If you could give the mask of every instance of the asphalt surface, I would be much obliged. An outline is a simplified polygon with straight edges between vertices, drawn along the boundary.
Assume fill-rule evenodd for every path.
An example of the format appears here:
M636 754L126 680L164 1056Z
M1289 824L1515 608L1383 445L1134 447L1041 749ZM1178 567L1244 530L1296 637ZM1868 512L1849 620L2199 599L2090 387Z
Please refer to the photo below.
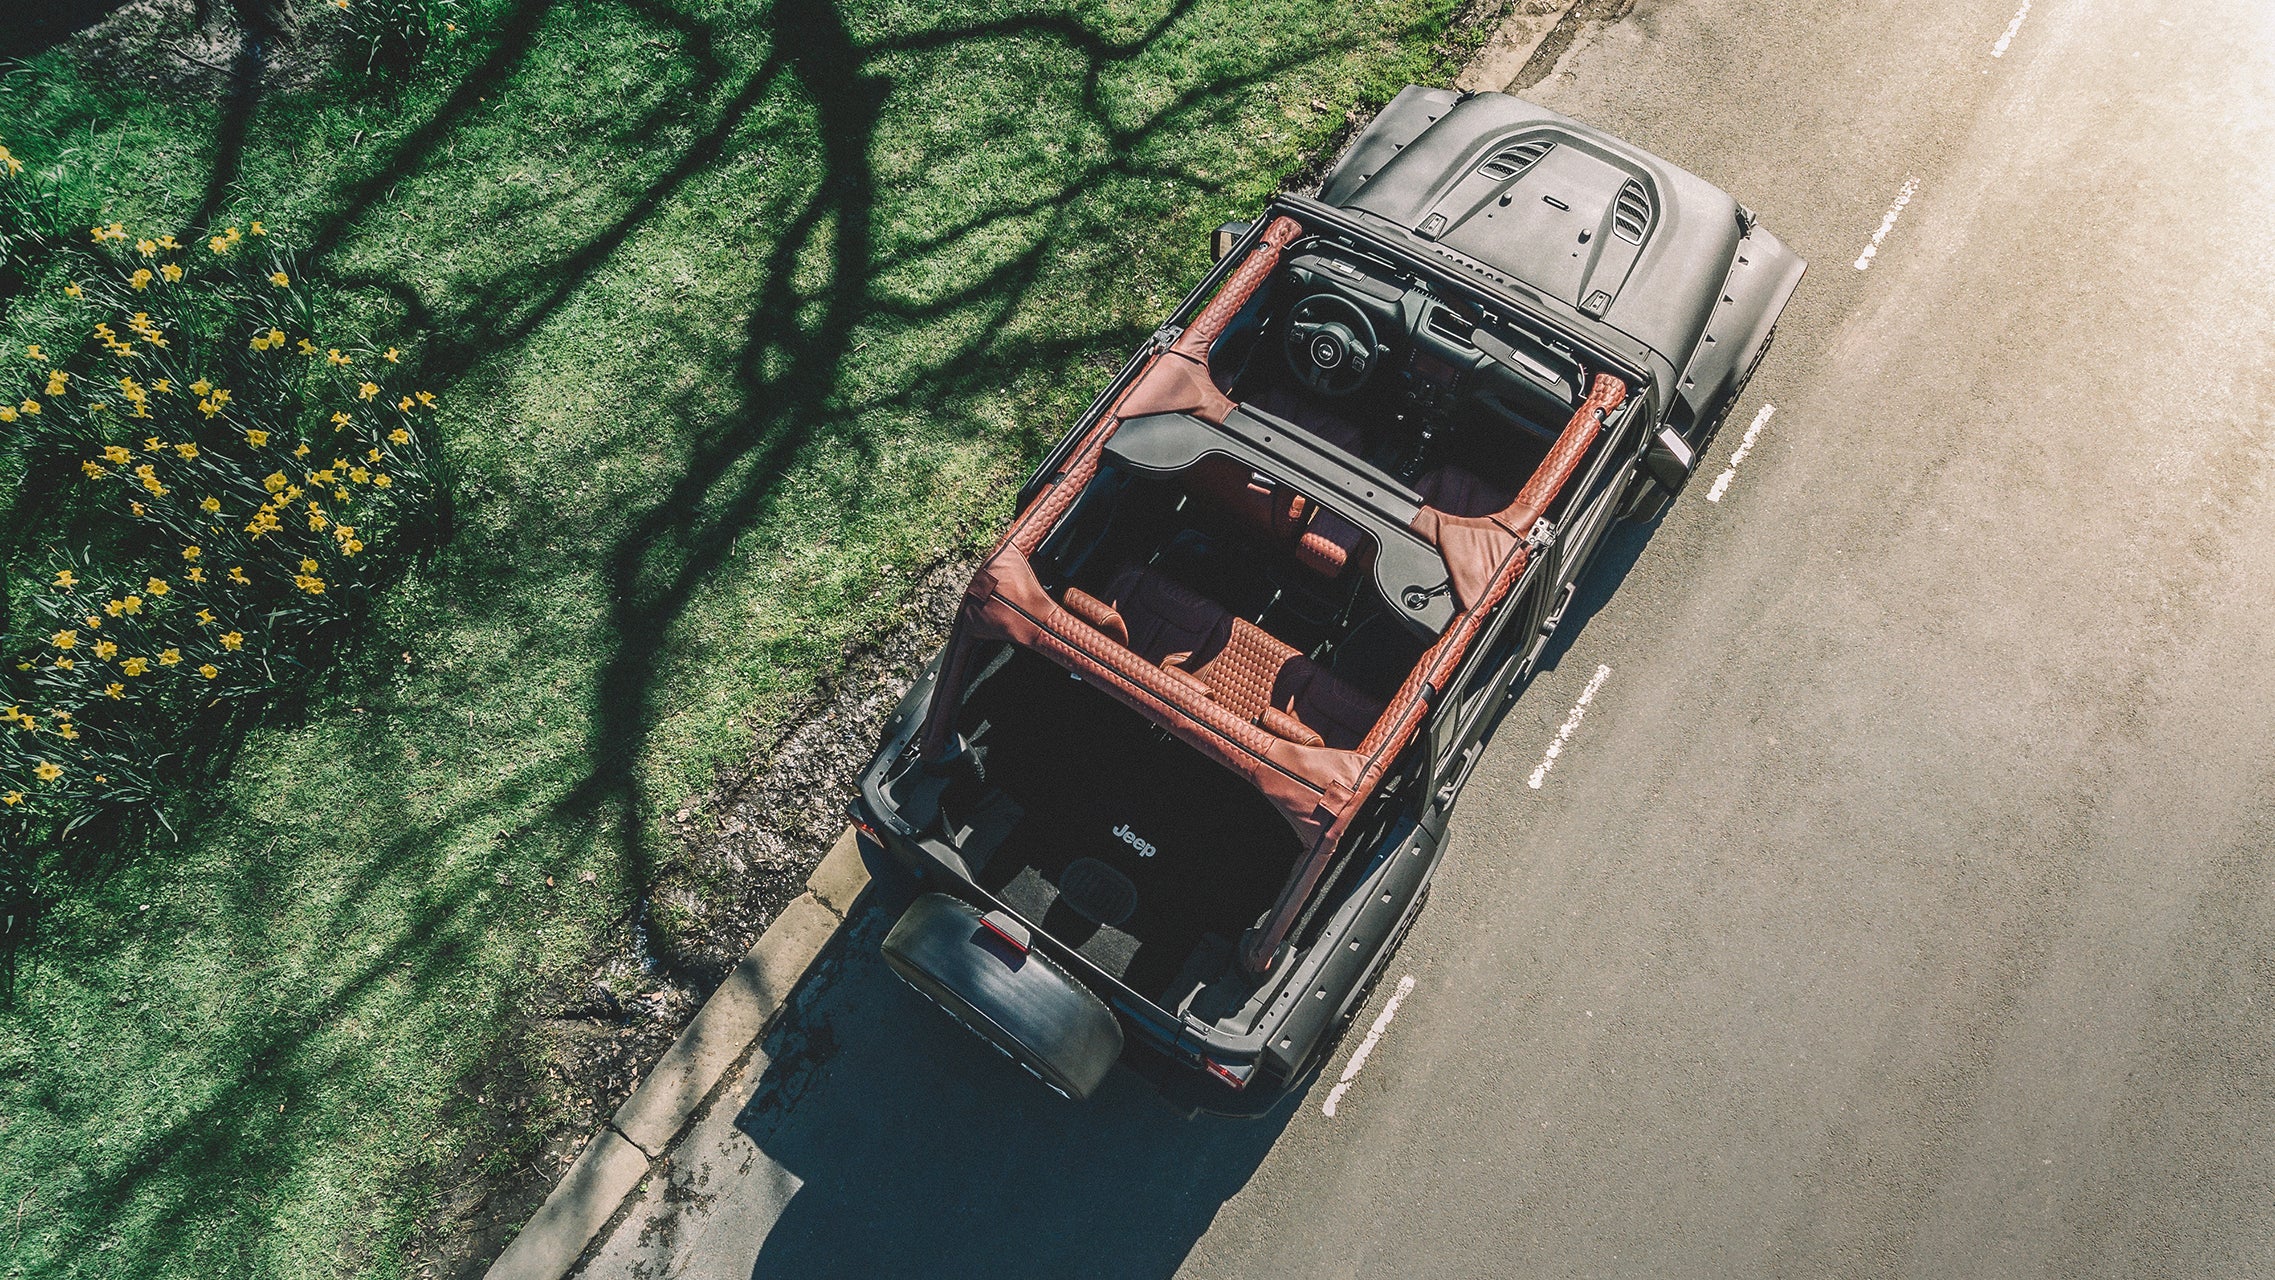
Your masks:
M1636 140L1734 192L1813 263L1766 366L1676 507L1612 545L1554 659L1504 724L1467 789L1431 904L1323 1080L1263 1121L1178 1120L1124 1073L1085 1107L1062 1105L899 987L874 957L882 912L839 940L785 1025L584 1273L702 1276L2228 1276L2275 1272L2275 864L2275 251L2275 7L2260 0L2034 0L2003 47L2020 0L1906 0L1825 11L1758 0L1644 0L1623 20L1586 30L1530 97ZM1415 980L1330 1117L1326 1095L1401 975ZM1775 406L1718 502L1706 496L1764 405ZM1608 667L1549 770L1535 774L1586 686ZM1913 191L1867 269L1854 265L1909 182Z

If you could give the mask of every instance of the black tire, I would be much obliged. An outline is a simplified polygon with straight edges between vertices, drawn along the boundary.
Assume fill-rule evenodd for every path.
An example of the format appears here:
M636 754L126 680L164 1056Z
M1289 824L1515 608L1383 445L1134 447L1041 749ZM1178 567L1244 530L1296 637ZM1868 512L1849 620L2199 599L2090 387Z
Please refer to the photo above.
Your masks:
M883 956L896 973L919 992L1063 1096L1078 1100L1089 1097L1122 1053L1124 1035L1118 1021L1104 1003L1038 949L1021 954L995 940L982 924L982 913L962 900L936 892L923 894L910 905L882 943Z

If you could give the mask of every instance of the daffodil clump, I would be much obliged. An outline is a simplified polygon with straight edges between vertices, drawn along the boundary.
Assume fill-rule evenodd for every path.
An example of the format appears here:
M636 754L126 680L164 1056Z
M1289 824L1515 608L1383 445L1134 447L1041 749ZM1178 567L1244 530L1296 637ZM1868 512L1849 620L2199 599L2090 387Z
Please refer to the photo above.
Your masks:
M28 493L49 492L60 540L9 567L15 585L0 696L0 851L160 798L167 762L192 751L195 728L231 703L272 688L354 613L431 497L425 432L437 399L406 378L402 351L323 331L307 280L260 220L189 238L110 223L88 227L84 244L64 255L58 328L45 340L0 353L0 430L21 443Z
M51 185L34 180L24 160L15 155L0 137L0 297L12 295L37 268L55 244L57 215L55 193Z

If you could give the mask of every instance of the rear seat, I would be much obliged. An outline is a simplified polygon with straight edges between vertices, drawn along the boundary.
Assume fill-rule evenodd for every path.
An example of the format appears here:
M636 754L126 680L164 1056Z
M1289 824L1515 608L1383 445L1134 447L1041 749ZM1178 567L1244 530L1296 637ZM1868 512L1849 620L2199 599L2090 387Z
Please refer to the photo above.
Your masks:
M1321 577L1331 580L1339 577L1365 538L1359 527L1269 477L1251 471L1218 456L1191 467L1183 475L1186 489L1211 507L1241 522L1259 535L1287 544L1297 561Z
M1372 728L1386 704L1365 695L1260 628L1150 568L1138 564L1118 574L1101 599L1069 586L1062 602L1077 617L1198 689L1232 712L1282 738L1307 745L1353 749Z

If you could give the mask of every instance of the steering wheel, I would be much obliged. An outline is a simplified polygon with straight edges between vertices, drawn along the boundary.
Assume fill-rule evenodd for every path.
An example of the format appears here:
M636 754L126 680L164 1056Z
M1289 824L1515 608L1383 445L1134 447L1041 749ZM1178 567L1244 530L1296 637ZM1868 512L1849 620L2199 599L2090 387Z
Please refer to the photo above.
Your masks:
M1337 293L1318 293L1302 299L1290 310L1283 349L1290 368L1300 385L1321 396L1340 397L1354 393L1368 381L1376 361L1377 336L1371 321L1359 307Z

